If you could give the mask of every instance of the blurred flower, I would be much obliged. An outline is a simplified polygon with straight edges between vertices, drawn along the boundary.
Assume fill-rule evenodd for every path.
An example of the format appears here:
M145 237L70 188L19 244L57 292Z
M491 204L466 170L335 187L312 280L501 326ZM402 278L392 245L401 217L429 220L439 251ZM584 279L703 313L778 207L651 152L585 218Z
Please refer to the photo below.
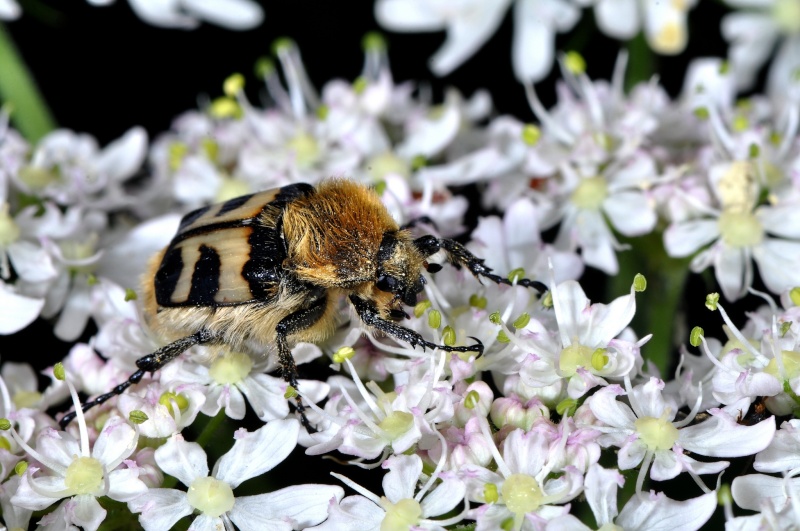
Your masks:
M202 20L233 30L246 30L254 28L262 23L264 16L261 6L252 0L171 0L167 1L155 0L129 0L130 5L134 12L144 21L155 26L188 30L196 28ZM86 0L91 4L98 6L109 5L115 0Z

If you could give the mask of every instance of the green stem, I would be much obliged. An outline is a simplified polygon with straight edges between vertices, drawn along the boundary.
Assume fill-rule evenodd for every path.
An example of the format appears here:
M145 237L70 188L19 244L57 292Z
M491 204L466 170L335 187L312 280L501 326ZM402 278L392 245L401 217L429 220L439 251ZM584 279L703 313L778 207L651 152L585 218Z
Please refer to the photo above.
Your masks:
M12 40L8 34L4 25L0 24L0 98L6 106L10 107L11 115L14 124L27 139L32 143L36 142L49 132L56 128L56 124L30 72L26 66Z
M685 325L681 315L685 283L688 272L688 260L676 260L666 255L661 240L661 233L657 231L644 237L626 241L634 248L619 253L620 270L618 274L610 279L608 297L609 301L615 297L629 293L635 274L642 273L647 281L646 291L637 295L637 310L631 325L639 338L652 333L653 337L643 348L643 357L658 367L663 377L667 377L667 371L672 368L676 350L682 336L688 338L688 331L680 329Z
M647 42L643 32L641 32L627 43L627 47L629 55L628 65L626 71L625 88L626 92L638 83L649 80L655 72L657 67L656 63L657 59Z

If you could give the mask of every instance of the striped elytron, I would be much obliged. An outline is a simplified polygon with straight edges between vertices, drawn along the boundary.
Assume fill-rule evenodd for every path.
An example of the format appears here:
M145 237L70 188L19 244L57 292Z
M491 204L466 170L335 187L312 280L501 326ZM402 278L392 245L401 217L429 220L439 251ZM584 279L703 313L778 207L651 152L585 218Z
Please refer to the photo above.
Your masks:
M396 323L406 315L401 306L415 304L425 282L420 269L436 272L441 267L425 260L442 249L453 266L468 268L475 276L506 284L510 281L495 274L458 242L428 235L414 239L409 229L399 227L372 190L351 181L331 179L315 187L307 184L295 184L234 199L191 212L184 217L172 242L153 258L143 284L145 316L150 327L172 342L137 361L138 371L114 389L83 404L84 411L117 395L195 344L223 344L234 350L262 354L271 345L275 345L284 380L297 390L297 370L289 346L295 341L320 342L334 332L339 298L346 296L364 324L412 345L458 352L482 352L482 345L451 346L429 343L419 334ZM517 284L543 291L543 284L522 278ZM296 405L305 426L309 427L299 397ZM74 412L62 417L62 427L74 419Z

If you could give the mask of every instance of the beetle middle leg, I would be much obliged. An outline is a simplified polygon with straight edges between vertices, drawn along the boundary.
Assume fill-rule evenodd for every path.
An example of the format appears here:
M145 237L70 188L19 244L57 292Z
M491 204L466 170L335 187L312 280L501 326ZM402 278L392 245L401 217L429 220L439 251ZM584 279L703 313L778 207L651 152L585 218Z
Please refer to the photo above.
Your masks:
M310 424L305 414L305 407L302 402L302 398L299 394L298 383L298 373L296 364L288 344L288 336L306 330L316 324L325 313L328 302L327 296L322 290L311 306L298 310L282 319L276 327L276 342L282 378L298 392L296 399L296 408L301 417L301 422L309 433L316 431Z
M114 397L120 395L130 386L139 383L146 373L154 373L194 345L211 343L218 337L206 329L202 329L192 335L176 340L137 360L136 364L139 369L125 381L115 387L110 391L82 404L81 409L85 412L90 409L105 402ZM76 416L77 412L73 411L64 415L58 423L63 430Z
M514 285L511 280L493 273L491 268L485 265L483 259L477 257L461 244L451 239L440 238L430 235L426 235L414 240L414 244L423 255L430 256L442 249L446 252L448 260L457 267L465 267L476 277L484 277L498 284ZM534 289L541 295L548 290L547 286L539 281L523 278L516 280L516 285Z

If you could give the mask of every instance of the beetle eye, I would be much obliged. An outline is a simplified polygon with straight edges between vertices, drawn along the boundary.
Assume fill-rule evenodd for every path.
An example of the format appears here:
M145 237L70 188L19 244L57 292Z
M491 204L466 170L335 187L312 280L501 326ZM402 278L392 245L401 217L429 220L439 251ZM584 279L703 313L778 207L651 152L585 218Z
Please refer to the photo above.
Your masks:
M392 293L396 292L398 288L399 282L395 277L388 275L380 274L376 282L376 285L379 290Z

